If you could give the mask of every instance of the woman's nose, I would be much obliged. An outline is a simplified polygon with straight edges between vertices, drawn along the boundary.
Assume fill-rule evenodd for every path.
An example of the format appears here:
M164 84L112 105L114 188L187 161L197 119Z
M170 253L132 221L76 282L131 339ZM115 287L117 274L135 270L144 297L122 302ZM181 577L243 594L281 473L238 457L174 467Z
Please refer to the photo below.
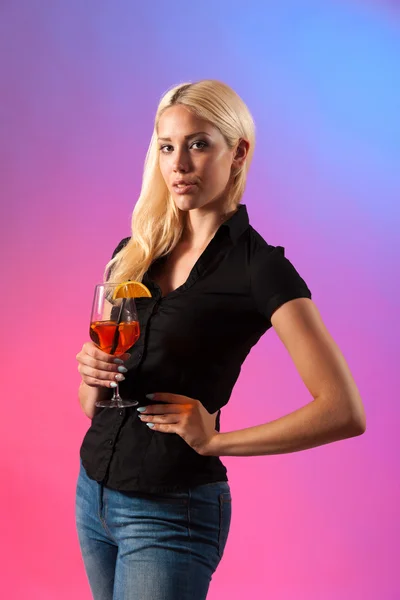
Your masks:
M177 151L174 158L173 165L173 170L176 172L187 172L190 168L190 162L189 158L183 151L179 152Z
M176 165L175 163L173 170L177 173L183 173L188 171L188 170L187 166L186 166L181 163L177 163Z

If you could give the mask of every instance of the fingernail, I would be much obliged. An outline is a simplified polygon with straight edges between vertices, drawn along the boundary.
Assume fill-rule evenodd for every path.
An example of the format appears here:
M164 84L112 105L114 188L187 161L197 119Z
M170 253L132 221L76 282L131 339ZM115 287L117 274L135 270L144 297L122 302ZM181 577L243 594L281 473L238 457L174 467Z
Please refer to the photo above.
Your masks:
M153 400L155 395L154 393L149 393L151 394L147 394L146 397L147 398L151 400Z
M117 370L121 373L125 373L129 370L128 369L122 366L119 366Z
M120 365L124 364L124 361L120 359L116 358L112 361L116 364L120 364Z
M138 410L136 411L140 412L144 412L146 409L146 407L140 407L136 409Z
M154 424L152 423L146 423L146 425L150 428L154 428Z
M117 383L115 382L111 382L110 385L111 388L115 388L117 387Z
M115 375L115 380L120 382L124 380L125 380L125 379L124 375L120 374L116 374L118 375Z

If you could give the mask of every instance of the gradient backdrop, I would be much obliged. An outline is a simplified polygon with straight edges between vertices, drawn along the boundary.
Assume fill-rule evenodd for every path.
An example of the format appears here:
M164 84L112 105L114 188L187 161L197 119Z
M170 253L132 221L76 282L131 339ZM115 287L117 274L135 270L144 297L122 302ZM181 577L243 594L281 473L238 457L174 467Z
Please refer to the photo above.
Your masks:
M129 233L131 212L140 189L143 162L159 97L173 84L203 78L219 78L234 87L253 111L258 131L256 153L245 198L252 224L271 243L286 246L286 254L306 280L327 326L348 360L366 407L369 428L365 436L296 454L268 457L226 459L233 493L233 523L225 557L212 582L209 600L396 600L400 598L399 568L399 327L400 57L400 11L397 2L326 1L322 0L162 2L54 0L1 0L0 5L0 143L3 342L1 346L2 388L0 452L1 480L1 596L10 600L87 600L91 597L79 551L74 520L74 499L80 443L90 423L77 404L78 375L75 356L88 336L88 322L94 284L101 279L103 267L118 241ZM222 420L223 430L241 428L280 417L311 400L277 336L270 330L249 356Z

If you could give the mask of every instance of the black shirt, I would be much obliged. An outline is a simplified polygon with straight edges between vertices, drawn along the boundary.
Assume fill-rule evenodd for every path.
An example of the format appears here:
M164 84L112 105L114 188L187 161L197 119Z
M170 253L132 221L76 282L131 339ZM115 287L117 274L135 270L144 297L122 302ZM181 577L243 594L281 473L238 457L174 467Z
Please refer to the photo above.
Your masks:
M284 247L270 245L250 226L245 205L240 205L238 211L221 226L194 266L186 282L163 298L160 287L151 279L151 267L142 280L151 292L153 297L136 299L141 331L140 338L130 351L129 370L120 386L121 397L138 399L140 407L151 403L144 395L154 392L176 393L199 400L210 413L216 412L228 402L244 361L253 346L271 326L271 314L286 301L301 297L311 298L311 292L292 264L284 255ZM136 406L123 409L98 408L81 446L81 459L89 477L109 487L122 491L162 492L180 490L189 486L227 480L226 469L218 457L198 455L179 435L152 431L138 418ZM130 238L120 241L113 255L117 253Z

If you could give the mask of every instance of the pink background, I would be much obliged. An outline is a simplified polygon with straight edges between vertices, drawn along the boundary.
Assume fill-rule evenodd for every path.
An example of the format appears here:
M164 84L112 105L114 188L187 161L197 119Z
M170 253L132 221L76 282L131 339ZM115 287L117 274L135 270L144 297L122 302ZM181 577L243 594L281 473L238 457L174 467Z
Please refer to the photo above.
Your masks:
M281 456L227 459L233 496L233 523L225 557L213 580L209 599L338 600L395 600L400 598L399 567L399 316L399 106L400 14L396 2L328 1L260 1L246 5L236 0L196 3L154 1L150 3L90 1L6 0L0 1L0 159L3 341L1 352L3 401L1 411L1 596L17 600L88 600L90 596L75 530L74 499L80 444L90 423L78 406L76 354L87 337L92 292L115 245L129 233L130 215L140 188L143 161L151 133L153 116L160 96L171 84L208 77L220 79L233 86L249 105L257 124L257 149L245 197L252 224L271 243L286 246L286 254L306 280L328 328L345 355L360 390L367 411L368 427L365 436L300 453ZM236 429L278 418L311 400L277 336L270 330L249 356L222 420L222 430Z

